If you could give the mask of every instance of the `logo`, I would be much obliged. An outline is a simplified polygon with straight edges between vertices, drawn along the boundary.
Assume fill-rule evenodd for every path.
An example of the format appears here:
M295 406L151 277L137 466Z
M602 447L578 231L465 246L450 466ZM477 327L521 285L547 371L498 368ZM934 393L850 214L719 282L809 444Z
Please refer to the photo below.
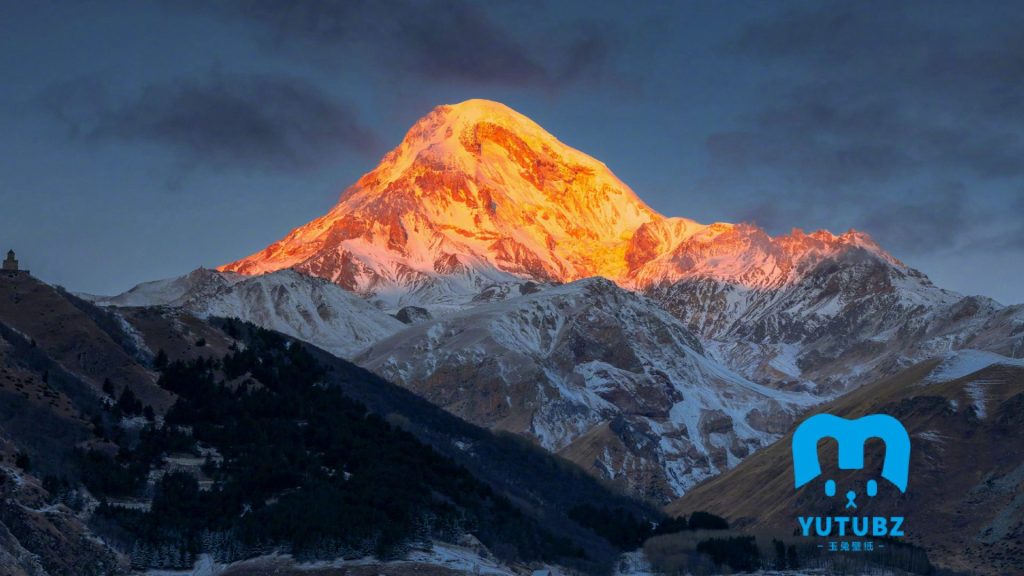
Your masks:
M834 438L838 445L838 468L842 470L864 469L865 444L868 439L878 438L885 444L885 454L881 477L893 485L902 493L906 493L909 477L910 439L903 425L890 415L875 414L852 420L828 414L818 414L804 421L796 430L792 439L792 449L795 489L799 489L822 474L817 449L818 442L824 438ZM814 534L821 537L844 537L851 535L858 537L903 537L903 517L856 517L858 491L851 488L844 495L843 509L852 516L820 517L803 516L798 519L803 536L812 536L812 525ZM830 551L869 551L874 549L874 541L829 541ZM871 498L878 494L878 482L873 478L866 482L862 493ZM835 479L827 478L823 491L830 498L836 496L837 488Z

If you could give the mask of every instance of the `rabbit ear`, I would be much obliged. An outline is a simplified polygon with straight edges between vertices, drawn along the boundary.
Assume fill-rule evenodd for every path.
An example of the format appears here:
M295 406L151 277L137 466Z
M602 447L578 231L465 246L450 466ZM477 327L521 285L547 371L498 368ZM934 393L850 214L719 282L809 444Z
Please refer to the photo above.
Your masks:
M901 423L893 417L883 414L875 414L852 420L826 414L818 414L804 421L793 434L792 447L795 487L799 488L819 475L821 471L817 451L817 444L820 439L827 437L835 438L839 446L839 469L863 469L865 441L869 438L880 438L886 445L882 476L905 492L908 478L910 449L909 436Z
M829 429L835 427L839 421L845 422L845 420L828 414L818 414L804 421L793 434L792 441L792 453L793 459L795 488L799 488L817 477L821 472L817 451L817 442L822 438L830 435Z
M885 444L885 456L881 476L895 485L901 492L905 492L908 484L910 453L910 438L902 424L894 418L887 415L880 414L867 417L872 419L871 428L874 432L872 436L881 438Z

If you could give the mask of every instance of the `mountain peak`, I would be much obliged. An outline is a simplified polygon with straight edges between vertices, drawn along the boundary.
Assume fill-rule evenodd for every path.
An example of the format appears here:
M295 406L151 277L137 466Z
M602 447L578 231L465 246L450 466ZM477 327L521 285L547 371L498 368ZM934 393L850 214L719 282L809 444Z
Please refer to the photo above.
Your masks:
M468 99L458 103L439 105L434 110L450 117L456 117L473 120L507 118L511 118L532 122L525 116L506 105L496 101L485 99Z
M463 132L483 124L501 126L522 135L541 140L557 141L557 139L526 116L499 102L483 99L471 99L455 104L446 104L437 106L415 123L406 134L403 143L435 144L448 140L458 141Z
M437 106L413 125L398 146L386 155L378 168L364 177L387 180L397 178L417 163L475 172L483 164L485 169L510 163L526 173L540 163L546 166L570 165L591 171L605 173L621 187L627 187L615 178L603 163L564 144L528 117L499 102L483 99L472 99L457 103Z
M525 116L500 103L486 100L469 100L458 104L439 106L414 124L401 143L384 157L379 165L343 193L337 205L325 216L293 231L289 236L260 253L221 268L253 275L294 265L361 292L381 293L394 286L433 284L438 276L463 275L467 290L476 293L480 283L523 278L566 281L596 275L617 279L627 272L625 253L637 228L660 217L601 162L566 145Z
M500 102L483 99L470 99L454 104L446 104L437 106L429 113L418 121L414 127L424 124L435 126L440 118L443 122L442 126L465 128L481 124L491 124L500 125L520 133L526 133L555 141L555 138L527 116Z

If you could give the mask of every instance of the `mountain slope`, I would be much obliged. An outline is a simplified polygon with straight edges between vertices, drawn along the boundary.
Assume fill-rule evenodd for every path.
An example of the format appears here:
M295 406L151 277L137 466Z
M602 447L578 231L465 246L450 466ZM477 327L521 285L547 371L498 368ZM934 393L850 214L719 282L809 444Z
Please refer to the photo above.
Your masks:
M905 515L907 540L925 547L935 564L979 574L1008 574L1024 564L1024 374L1024 361L987 352L964 350L916 365L895 376L861 388L820 408L821 412L852 418L875 412L893 415L903 423L911 437L910 480L906 495L880 480L877 498L859 497L859 515ZM851 487L862 494L864 483L881 469L881 443L868 441L865 470L837 471L834 441L819 449L825 474L798 491L794 490L790 443L789 435L733 469L697 487L667 508L674 515L700 509L727 516L733 524L744 528L771 527L795 530L797 515L834 513L840 504L822 494L825 478L836 480L841 494Z
M176 398L174 394L158 386L152 362L156 342L189 358L228 350L217 329L181 318L160 318L144 310L146 334L123 315L100 308L26 274L0 276L0 574L39 576L73 574L105 576L127 572L127 560L97 536L88 522L97 503L79 483L76 451L84 449L117 450L104 435L131 438L135 433L130 423L121 428L110 411L116 399L129 392L157 415L163 415ZM199 338L209 342L200 348L193 345Z
M366 349L355 361L477 424L526 435L602 477L622 482L636 493L663 500L682 493L695 483L730 467L750 453L771 442L798 412L813 402L811 396L774 391L743 379L702 355L700 344L677 320L646 299L602 279L587 279L501 302L480 305L463 312L413 326Z
M172 396L155 385L155 377L147 366L147 351L140 349L133 333L117 316L91 305L68 293L53 287L27 274L0 278L0 321L26 339L31 340L57 364L85 382L98 395L105 380L109 380L118 390L128 385L138 397L158 410L167 407L172 400Z

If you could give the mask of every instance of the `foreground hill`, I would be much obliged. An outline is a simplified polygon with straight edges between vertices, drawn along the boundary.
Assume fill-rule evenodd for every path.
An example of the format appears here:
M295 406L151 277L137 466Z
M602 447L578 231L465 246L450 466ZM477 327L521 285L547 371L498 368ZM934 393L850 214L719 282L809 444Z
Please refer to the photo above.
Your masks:
M174 394L158 386L152 363L154 356L140 333L120 317L25 274L4 275L0 277L0 573L31 576L65 574L100 575L115 574L127 569L127 560L96 537L87 524L90 509L96 504L87 491L70 490L68 482L79 487L78 450L91 448L116 452L116 447L104 437L105 422L111 419L109 409L119 397L133 398L159 416L176 400ZM193 319L171 317L149 320L154 339L182 358L228 351L219 331ZM208 343L198 352L194 344L198 339Z
M890 414L902 421L911 437L910 481L905 495L880 478L877 497L864 496L865 481L877 477L881 467L882 444L869 440L864 471L837 471L835 444L830 440L819 446L823 475L800 490L794 490L790 435L724 474L697 487L667 508L673 514L704 508L727 517L735 526L751 529L764 528L797 529L796 516L842 514L845 491L857 491L858 515L905 515L906 540L925 547L933 564L978 574L1010 574L1024 566L1024 382L1024 362L991 353L965 350L914 366L890 378L862 388L821 407L821 411L850 418L872 413ZM822 489L827 478L837 481L839 498L828 498Z
M609 489L572 464L512 436L494 434L455 417L415 395L325 351L234 320L203 320L175 306L102 309L24 274L14 282L0 277L0 428L0 538L0 572L20 575L115 574L146 566L183 567L204 551L232 561L281 549L305 559L372 552L402 555L408 540L422 550L434 538L462 546L478 537L489 547L470 544L473 553L493 563L561 562L591 571L603 571L621 551L607 539L607 526L583 525L571 517L577 507L595 502L644 526L662 517L654 509ZM339 518L358 519L365 541L338 539ZM303 517L302 528L272 531ZM390 513L360 516L375 507ZM420 554L425 565L441 557ZM367 497L347 502L362 489ZM333 493L349 496L318 500Z
M78 376L93 390L99 392L105 380L110 380L119 391L122 386L129 386L136 395L156 408L166 408L171 400L171 395L155 386L155 375L146 366L146 352L140 348L134 333L115 316L90 305L27 274L0 277L0 321L17 334L31 341L62 367Z

